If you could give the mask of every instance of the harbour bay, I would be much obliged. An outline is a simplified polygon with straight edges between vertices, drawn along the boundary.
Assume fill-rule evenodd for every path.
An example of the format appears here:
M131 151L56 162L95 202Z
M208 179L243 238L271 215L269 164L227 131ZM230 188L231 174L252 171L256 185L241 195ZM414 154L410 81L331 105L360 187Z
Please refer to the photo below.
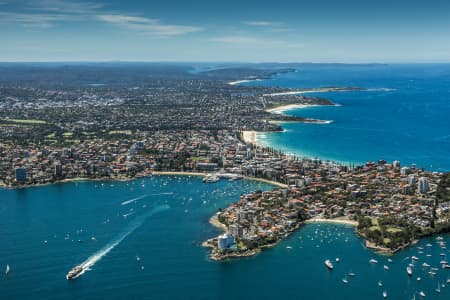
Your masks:
M450 295L450 284L442 288L440 293L435 292L437 283L445 283L450 271L439 268L436 275L431 276L420 265L426 261L433 267L439 267L442 252L449 253L438 245L434 237L423 239L418 244L392 256L393 263L387 261L388 257L378 255L365 248L361 239L355 235L353 227L333 224L307 224L277 246L254 257L220 262L210 261L207 257L207 250L200 245L202 241L220 233L207 222L218 209L238 200L241 193L272 189L270 185L252 181L222 181L211 184L203 184L200 178L183 176L156 176L125 182L77 182L14 190L0 190L1 267L9 263L12 271L0 281L0 287L5 298L33 299L37 297L49 299L95 299L101 297L112 299L233 299L241 298L256 299L313 299L361 299L381 299L385 289L391 299L409 299L423 289L429 299L444 299ZM125 232L126 237L92 265L90 270L74 281L67 281L64 277L68 270L106 246L111 245ZM420 259L415 265L413 276L408 278L405 269L414 254ZM328 271L323 264L324 259L334 260L340 258L333 271ZM356 274L346 285L341 280L351 271ZM167 205L167 209L150 214L156 208ZM368 263L371 258L378 260L377 264ZM388 272L383 269L383 264L389 265ZM424 254L417 253L422 245ZM384 287L376 285L380 279ZM443 241L450 241L448 234ZM260 286L270 286L267 290Z

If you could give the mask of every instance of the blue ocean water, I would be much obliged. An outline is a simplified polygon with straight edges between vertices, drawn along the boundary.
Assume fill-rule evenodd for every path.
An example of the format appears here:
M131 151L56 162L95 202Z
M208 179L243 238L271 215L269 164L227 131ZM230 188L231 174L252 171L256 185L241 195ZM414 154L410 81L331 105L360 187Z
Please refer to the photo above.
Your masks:
M248 85L263 85L296 88L327 87L331 86L368 88L368 91L351 92L315 93L309 95L327 98L340 105L336 107L318 107L290 110L285 114L334 121L326 125L291 123L282 124L286 131L281 133L269 133L259 134L258 139L261 144L274 147L303 156L316 157L348 163L361 163L383 159L390 161L398 159L404 164L415 164L428 170L443 171L450 171L450 64L416 64L412 65L307 65L292 73L280 74L269 80L246 83Z
M208 250L200 246L201 242L220 233L207 222L218 209L236 201L241 193L270 189L267 184L249 181L225 182L204 185L199 178L156 176L127 182L80 182L13 190L0 190L0 268L4 269L7 263L12 267L7 277L0 273L0 299L368 299L382 299L382 292L387 291L389 299L409 299L422 290L427 294L427 299L450 299L450 284L446 284L450 271L439 268L439 261L450 256L448 249L442 249L434 238L423 239L419 244L393 256L393 262L364 248L362 240L355 235L352 227L328 224L308 224L275 247L254 257L223 262L213 262L207 258ZM71 267L83 262L89 263L91 269L75 280L67 281L64 276ZM412 255L419 256L412 278L407 277L405 269ZM438 269L435 276L430 276L420 265L425 261ZM328 271L323 264L324 260L340 258L333 271ZM357 276L347 277L350 283L344 284L342 280L350 270ZM440 293L435 292L438 284L445 284ZM379 264L369 264L370 258L377 258ZM450 244L450 236L446 235L443 240ZM424 246L423 254L419 253L418 246ZM389 266L388 272L383 269L384 263ZM382 288L377 285L379 279L383 284Z

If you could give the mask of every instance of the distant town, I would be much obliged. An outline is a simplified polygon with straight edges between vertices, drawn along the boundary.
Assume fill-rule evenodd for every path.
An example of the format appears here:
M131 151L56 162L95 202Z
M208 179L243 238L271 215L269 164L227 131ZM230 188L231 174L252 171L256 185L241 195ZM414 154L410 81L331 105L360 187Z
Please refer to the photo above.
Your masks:
M211 248L211 258L216 260L253 255L285 238L308 220L331 220L355 225L358 232L366 241L366 246L376 250L391 253L406 247L422 236L450 230L450 178L448 173L429 172L416 166L403 166L400 161L388 162L382 159L357 166L289 155L275 149L260 146L248 137L250 131L282 131L279 121L314 122L322 121L273 113L268 109L288 105L335 105L327 99L307 96L288 89L244 86L228 83L241 79L251 80L264 78L292 70L283 68L272 70L243 67L193 73L175 68L172 73L150 68L152 77L142 75L128 82L119 81L120 69L112 69L105 82L93 81L96 77L86 79L73 70L62 74L58 80L39 68L27 71L33 74L42 72L39 82L22 75L20 68L8 76L0 78L0 186L12 188L74 180L126 180L166 172L179 172L205 175L205 184L214 184L220 177L235 180L246 178L267 180L278 186L275 190L244 195L233 204L217 212L210 222L226 231L219 236L206 241L204 245ZM87 77L106 71L99 67L86 67L85 73ZM358 89L353 86L340 89Z

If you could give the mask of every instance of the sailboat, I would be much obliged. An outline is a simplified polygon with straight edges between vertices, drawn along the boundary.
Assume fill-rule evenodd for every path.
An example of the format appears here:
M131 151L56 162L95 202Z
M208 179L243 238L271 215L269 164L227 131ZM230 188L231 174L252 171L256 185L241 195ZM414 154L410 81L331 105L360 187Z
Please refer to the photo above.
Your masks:
M343 283L346 284L348 283L348 281L347 277L344 277L342 280Z
M409 266L408 265L406 269L408 276L411 276L412 274L412 268Z
M10 271L10 267L8 263L6 266L5 275L7 275Z
M436 289L434 290L438 293L442 292L441 291L439 282L438 281L438 285Z

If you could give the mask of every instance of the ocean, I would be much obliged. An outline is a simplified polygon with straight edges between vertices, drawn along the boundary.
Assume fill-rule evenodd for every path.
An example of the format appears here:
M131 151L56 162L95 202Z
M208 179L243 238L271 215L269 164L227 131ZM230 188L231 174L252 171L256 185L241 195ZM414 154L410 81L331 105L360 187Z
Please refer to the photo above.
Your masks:
M313 107L286 111L285 114L333 121L329 124L286 123L282 125L285 131L277 133L261 133L257 135L258 143L301 156L313 157L345 163L357 164L384 159L388 161L400 160L403 165L415 164L428 170L439 171L450 171L450 64L418 64L406 65L395 64L391 65L306 65L295 72L280 74L268 80L244 83L246 85L260 85L290 88L345 87L363 87L365 91L313 93L307 95L327 98L340 105L333 107Z
M450 285L445 282L450 277L450 270L441 269L438 262L450 256L448 249L441 248L435 238L426 238L414 246L391 257L393 262L388 262L388 257L375 254L364 247L363 242L350 226L327 224L307 224L275 247L253 257L220 262L208 260L208 249L201 247L202 241L221 233L207 222L218 209L238 200L240 194L273 188L266 184L248 180L205 184L198 177L176 176L155 176L126 182L76 182L12 190L0 189L0 267L3 271L7 263L12 268L8 275L0 274L0 299L248 299L383 299L382 292L386 290L389 299L411 299L414 293L425 292L428 299L450 299ZM75 280L67 281L65 275L72 267L82 263L91 269ZM405 270L413 255L418 257L412 277L408 277ZM336 256L340 258L333 271L328 271L323 264L325 259L335 260ZM424 261L438 269L433 277L421 265ZM450 246L450 235L442 237ZM368 263L371 258L378 260L377 264ZM441 293L435 292L440 283ZM354 277L347 275L349 271L355 273ZM383 265L387 265L390 270L384 270ZM418 247L425 248L421 254ZM349 282L343 283L345 276ZM377 286L381 279L382 287Z

